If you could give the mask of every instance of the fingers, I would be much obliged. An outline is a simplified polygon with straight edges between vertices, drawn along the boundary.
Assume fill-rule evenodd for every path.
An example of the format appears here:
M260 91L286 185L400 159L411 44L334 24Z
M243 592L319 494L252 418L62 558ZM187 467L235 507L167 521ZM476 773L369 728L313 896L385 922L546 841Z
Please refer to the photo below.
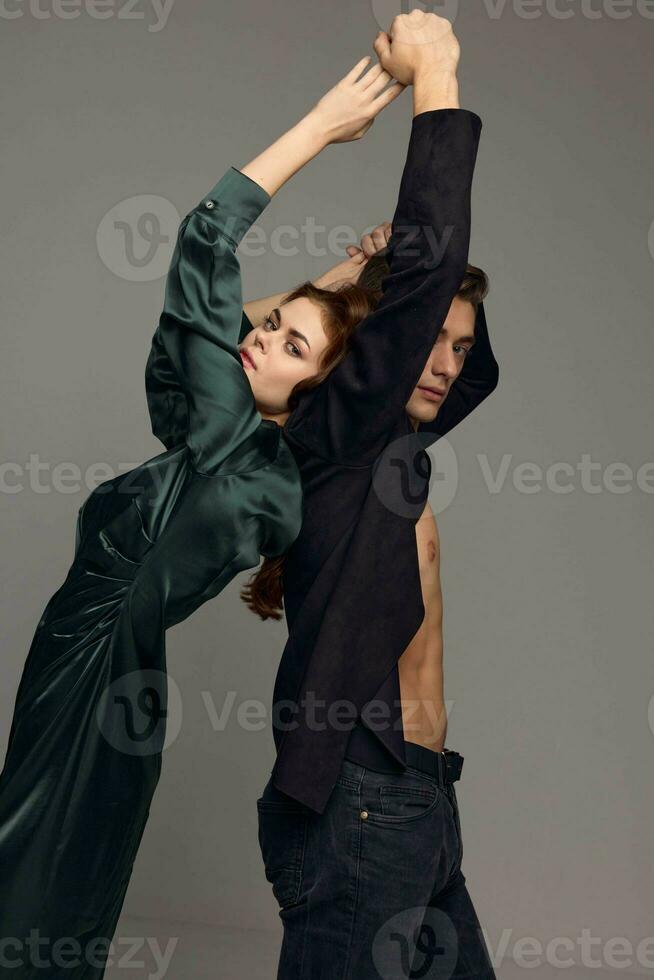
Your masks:
M367 234L361 237L361 246L366 256L370 257L375 254L377 250L372 238L370 234Z
M374 111L375 115L398 97L408 86L396 81L392 86L390 86L375 99L371 105L372 110Z
M380 247L385 247L392 235L392 224L388 220L380 224L372 233L374 239L375 232L379 233L381 243Z
M344 81L351 82L356 81L363 70L367 62L372 58L369 54L358 61L350 71L344 78Z
M383 232L376 228L373 232L362 236L361 242L361 246L366 257L369 258L381 250L386 247L387 242Z
M393 79L391 75L380 66L375 66L379 69L376 73L374 78L366 85L365 90L369 95L374 96L378 95L385 87L387 83ZM376 70L373 68L363 77L368 78Z
M368 69L357 84L359 85L362 90L367 90L379 77L384 71L383 67L378 63Z
M385 248L391 236L392 230L392 226L390 222L384 222L377 226L369 233L362 236L361 243L361 247L363 251L368 258Z
M380 227L376 227L371 233L371 237L376 250L377 251L383 249L386 245L386 240L383 229Z
M391 41L389 36L385 31L380 31L373 43L373 47L381 63L383 64L385 59L390 57L391 53Z

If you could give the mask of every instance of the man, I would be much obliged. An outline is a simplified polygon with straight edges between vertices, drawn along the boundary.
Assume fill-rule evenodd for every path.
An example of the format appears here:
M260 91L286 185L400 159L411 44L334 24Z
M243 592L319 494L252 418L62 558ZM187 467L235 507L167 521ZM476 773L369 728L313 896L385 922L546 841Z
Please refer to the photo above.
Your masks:
M469 414L496 386L499 371L488 340L483 303L485 278L467 265L470 231L470 194L481 124L478 115L459 107L456 77L460 49L448 21L416 10L395 18L388 35L380 33L374 45L382 67L400 83L413 86L413 124L388 250L389 265L379 306L355 329L350 353L322 385L304 395L283 429L301 470L305 503L302 530L284 560L284 600L289 632L272 696L277 760L258 804L260 842L267 876L278 901L285 930L277 980L369 980L392 976L495 977L461 868L461 834L454 782L461 774L462 756L444 748L446 730L442 683L441 603L436 522L427 502L429 459L424 449Z

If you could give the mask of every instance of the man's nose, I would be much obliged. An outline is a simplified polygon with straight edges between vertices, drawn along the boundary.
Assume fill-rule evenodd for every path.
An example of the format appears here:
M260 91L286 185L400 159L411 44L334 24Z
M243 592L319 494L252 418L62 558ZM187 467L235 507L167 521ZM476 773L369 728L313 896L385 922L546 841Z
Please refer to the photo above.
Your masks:
M430 364L430 371L432 375L441 375L450 378L456 377L458 367L455 355L452 351L441 350L433 355Z

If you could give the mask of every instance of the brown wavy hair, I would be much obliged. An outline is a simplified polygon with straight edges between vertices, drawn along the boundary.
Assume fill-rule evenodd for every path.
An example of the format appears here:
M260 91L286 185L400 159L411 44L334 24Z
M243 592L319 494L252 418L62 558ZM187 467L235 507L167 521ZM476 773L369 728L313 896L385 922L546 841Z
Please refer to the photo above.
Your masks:
M328 338L328 343L320 358L318 372L310 377L303 379L294 386L289 397L288 406L291 411L296 407L301 392L318 386L345 356L349 347L349 339L354 329L378 304L381 290L373 286L362 285L358 283L344 283L332 289L323 289L306 280L284 297L281 305L303 296L320 306L322 314L322 322ZM270 618L281 620L283 605L282 578L284 555L273 558L265 558L239 594L249 608L263 620Z
M282 304L304 296L323 307L323 325L330 340L321 358L319 373L303 380L294 387L289 398L289 410L295 407L301 391L315 387L320 384L347 353L352 332L368 313L376 308L383 294L382 283L390 271L387 259L388 249L382 249L368 259L356 282L339 286L333 290L322 289L308 281L301 284L283 299ZM282 579L285 555L266 559L250 577L240 594L247 606L263 620L270 618L277 620L282 619L283 605L283 586ZM476 306L486 297L489 288L488 277L479 267L469 265L457 295Z

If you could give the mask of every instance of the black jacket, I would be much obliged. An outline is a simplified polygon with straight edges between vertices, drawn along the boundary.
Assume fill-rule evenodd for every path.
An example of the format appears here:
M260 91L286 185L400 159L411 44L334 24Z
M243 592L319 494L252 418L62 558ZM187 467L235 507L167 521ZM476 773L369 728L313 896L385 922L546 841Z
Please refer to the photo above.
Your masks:
M424 449L455 426L492 392L498 381L498 367L489 343L483 304L478 307L474 345L434 421L414 431L405 409L465 274L469 251L471 186L481 128L480 117L467 109L428 110L414 117L388 248L390 267L379 306L355 329L350 353L317 389L305 393L283 429L303 476L304 506L302 530L284 559L284 598L289 637L280 662L273 697L273 729L277 751L272 781L276 787L320 813L324 810L338 775L352 726L367 702L399 692L397 662L424 618L414 527L428 496L430 460ZM404 765L402 722L399 727L388 726L376 734L395 758ZM315 698L315 711L305 700Z

